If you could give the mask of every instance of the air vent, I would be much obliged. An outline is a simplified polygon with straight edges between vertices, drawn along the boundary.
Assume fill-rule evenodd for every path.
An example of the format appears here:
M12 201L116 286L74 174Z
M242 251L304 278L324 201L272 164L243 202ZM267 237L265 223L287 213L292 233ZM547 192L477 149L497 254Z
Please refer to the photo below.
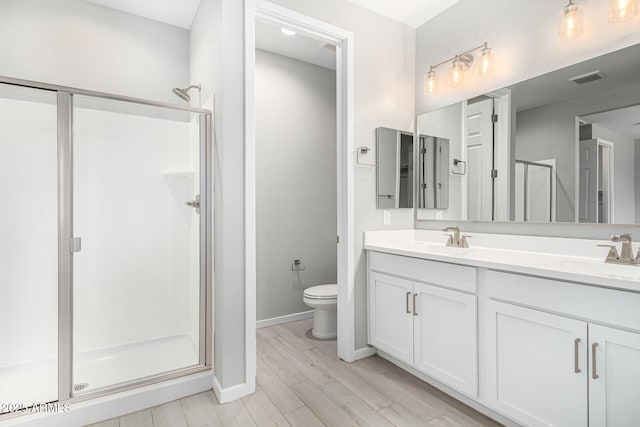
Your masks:
M607 76L599 70L588 73L578 76L573 77L568 79L568 80L573 82L577 84L583 84L603 79Z

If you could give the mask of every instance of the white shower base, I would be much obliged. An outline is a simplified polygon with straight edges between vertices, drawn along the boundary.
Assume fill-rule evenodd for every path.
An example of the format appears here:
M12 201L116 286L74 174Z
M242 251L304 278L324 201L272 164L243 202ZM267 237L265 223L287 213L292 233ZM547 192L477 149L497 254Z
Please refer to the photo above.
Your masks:
M78 395L93 390L185 368L196 366L199 361L198 346L190 334L181 334L141 342L111 347L79 354L75 356L74 363L73 384L87 383L88 387L74 394ZM58 380L57 374L58 370L57 359L49 359L0 368L0 402L10 403L28 406L57 400Z
M190 334L181 334L134 343L117 346L79 354L74 357L73 382L74 386L82 383L89 384L82 392L89 391L151 376L198 365L199 359L198 346Z

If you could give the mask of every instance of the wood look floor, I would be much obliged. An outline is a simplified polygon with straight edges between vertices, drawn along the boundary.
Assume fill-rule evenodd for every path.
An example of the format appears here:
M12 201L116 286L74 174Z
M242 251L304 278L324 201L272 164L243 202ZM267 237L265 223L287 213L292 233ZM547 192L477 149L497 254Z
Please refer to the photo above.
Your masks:
M257 389L255 394L221 406L211 391L191 396L156 407L92 425L96 427L139 427L272 426L334 426L338 427L361 426L428 426L432 427L467 426L499 426L499 424L423 382L376 355L347 365L336 357L336 341L316 341L307 337L307 332L311 327L311 319L258 330Z

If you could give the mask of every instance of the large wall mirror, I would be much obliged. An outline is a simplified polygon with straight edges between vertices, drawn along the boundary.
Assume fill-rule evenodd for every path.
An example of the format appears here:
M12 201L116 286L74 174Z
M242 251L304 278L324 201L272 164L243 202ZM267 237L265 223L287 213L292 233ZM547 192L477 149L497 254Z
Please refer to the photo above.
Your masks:
M640 45L635 45L419 116L416 121L420 140L446 141L446 156L442 153L432 174L416 173L418 220L497 221L617 224L640 224ZM422 202L421 193L430 195L445 192L427 203Z

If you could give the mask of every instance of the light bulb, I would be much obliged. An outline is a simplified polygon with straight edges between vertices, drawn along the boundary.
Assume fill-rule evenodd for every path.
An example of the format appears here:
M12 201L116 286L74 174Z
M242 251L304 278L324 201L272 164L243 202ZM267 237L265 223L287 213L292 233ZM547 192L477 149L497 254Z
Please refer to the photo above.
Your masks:
M638 14L638 0L610 0L609 9L609 16L608 20L613 23L617 23L626 21L634 17Z
M449 84L453 86L459 85L459 84L463 83L464 79L464 64L456 58L453 62L449 76Z
M292 30L285 28L281 28L282 35L283 34L287 36L291 36L296 35L296 32Z
M435 71L431 70L424 76L424 93L427 94L432 94L437 92L438 90L438 84L437 77Z
M491 49L485 46L481 51L479 55L477 69L478 74L485 75L489 74L492 70L493 66L493 62L492 58Z
M561 13L560 24L559 22L558 33L559 37L566 39L573 39L579 37L583 32L582 12L582 8L571 0L570 0L569 4L564 7Z

